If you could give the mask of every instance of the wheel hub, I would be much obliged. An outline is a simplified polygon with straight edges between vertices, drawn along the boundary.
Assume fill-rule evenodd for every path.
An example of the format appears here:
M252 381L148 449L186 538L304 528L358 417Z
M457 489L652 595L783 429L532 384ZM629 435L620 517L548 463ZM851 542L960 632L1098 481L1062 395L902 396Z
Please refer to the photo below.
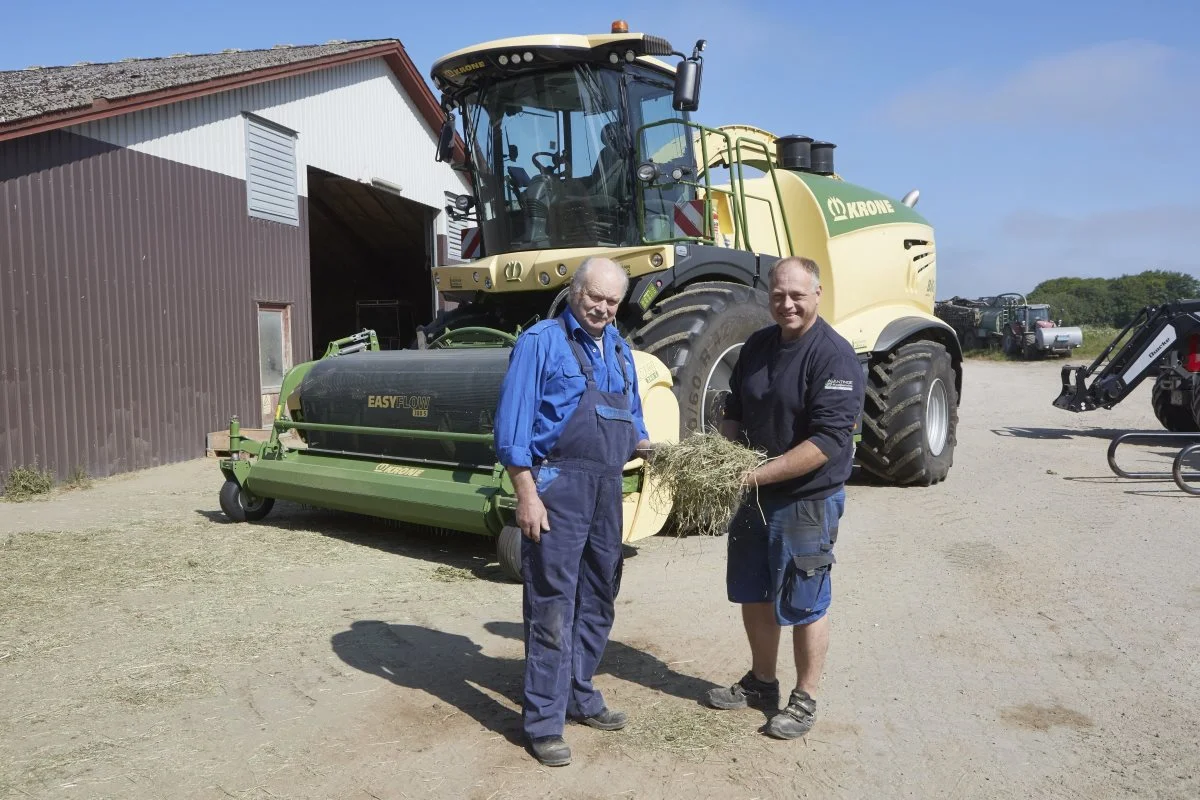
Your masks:
M700 431L715 431L723 418L726 399L730 392L730 379L742 345L738 343L726 349L714 362L705 379L703 400L701 406Z
M942 380L938 378L933 380L930 384L926 400L926 433L930 454L935 457L940 455L944 450L948 440L949 428L949 399L946 387Z

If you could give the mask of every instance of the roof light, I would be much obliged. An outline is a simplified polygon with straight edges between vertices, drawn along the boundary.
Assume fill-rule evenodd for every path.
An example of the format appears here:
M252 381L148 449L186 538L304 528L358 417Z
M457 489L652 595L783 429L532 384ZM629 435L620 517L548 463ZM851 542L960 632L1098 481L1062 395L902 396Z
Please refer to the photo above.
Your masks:
M518 53L514 53L511 57L511 61L515 64L519 64L521 60L521 55Z
M540 273L539 278L540 283L544 285L548 285L551 279L548 273L544 271Z
M628 23L624 20L616 20L612 22L611 29L611 33L615 34L622 33L629 33Z
M502 66L506 66L508 62L508 55L501 54L498 58L498 63Z
M559 276L565 276L567 272L567 268L565 264L561 263L556 266L556 271Z
M534 56L532 52L526 51L523 55L523 60L527 63L532 62Z
M626 61L632 63L635 59L635 55L634 50L630 49L626 50L624 56Z
M609 59L610 63L614 64L618 64L620 61L620 57L616 51L609 53Z

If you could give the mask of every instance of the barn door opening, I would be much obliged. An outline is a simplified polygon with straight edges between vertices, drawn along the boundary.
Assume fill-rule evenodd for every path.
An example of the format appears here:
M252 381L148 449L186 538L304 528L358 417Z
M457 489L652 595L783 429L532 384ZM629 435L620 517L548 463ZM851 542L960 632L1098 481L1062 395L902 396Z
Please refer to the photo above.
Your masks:
M329 342L367 328L375 329L383 349L403 349L415 340L416 327L431 322L433 311L431 274L435 245L431 235L437 210L405 198L386 182L366 183L308 166L311 294L314 357L320 357Z

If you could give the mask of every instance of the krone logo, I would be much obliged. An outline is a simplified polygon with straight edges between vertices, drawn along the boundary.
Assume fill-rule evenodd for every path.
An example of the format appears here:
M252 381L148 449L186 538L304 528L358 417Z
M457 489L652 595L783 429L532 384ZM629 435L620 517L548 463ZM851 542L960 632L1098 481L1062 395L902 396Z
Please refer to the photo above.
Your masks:
M478 61L477 62L469 63L456 68L446 70L443 74L445 78L452 78L484 67L486 62Z
M829 197L826 201L826 207L832 220L838 222L851 219L891 214L895 213L895 208L890 201L881 199L847 202L837 197Z
M504 273L506 280L511 282L520 281L523 268L521 261L509 261L504 266Z
M846 219L846 204L839 197L829 197L826 202L827 208L834 221L841 221Z

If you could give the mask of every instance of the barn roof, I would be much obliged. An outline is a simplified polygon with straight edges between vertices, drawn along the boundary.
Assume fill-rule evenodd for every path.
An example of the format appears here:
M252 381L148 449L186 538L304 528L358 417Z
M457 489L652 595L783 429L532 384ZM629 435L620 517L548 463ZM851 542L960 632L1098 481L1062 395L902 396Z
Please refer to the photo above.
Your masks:
M433 130L439 130L444 116L434 95L397 38L353 41L335 41L318 45L282 45L260 50L231 50L207 54L179 54L165 57L129 59L116 62L0 71L0 141L286 77L349 62L378 57L384 58Z

